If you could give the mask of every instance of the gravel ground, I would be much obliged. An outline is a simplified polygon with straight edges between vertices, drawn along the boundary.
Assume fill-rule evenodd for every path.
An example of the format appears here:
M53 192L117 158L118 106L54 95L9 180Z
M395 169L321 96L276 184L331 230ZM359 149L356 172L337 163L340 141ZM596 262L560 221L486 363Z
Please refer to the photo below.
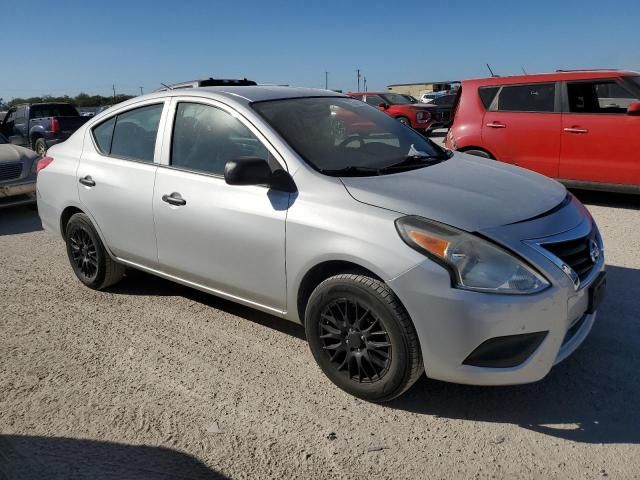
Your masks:
M334 387L316 366L306 344L302 327L139 272L107 291L98 293L82 286L72 275L61 241L44 233L34 212L23 208L0 211L0 478L176 479L181 478L358 478L640 478L640 375L640 199L602 194L580 194L600 224L607 250L609 289L594 329L582 348L537 384L494 388L461 386L422 379L402 398L384 406L359 401Z

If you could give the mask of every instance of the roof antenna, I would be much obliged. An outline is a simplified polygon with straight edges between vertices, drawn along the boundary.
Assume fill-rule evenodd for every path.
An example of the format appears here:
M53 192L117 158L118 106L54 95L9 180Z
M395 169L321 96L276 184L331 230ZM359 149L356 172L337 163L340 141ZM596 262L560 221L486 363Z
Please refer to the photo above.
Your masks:
M496 77L496 76L492 70L489 64L487 63L486 65L491 75L491 77Z
M173 88L172 87L161 82L160 83L161 85L169 90L173 90Z
M523 66L521 66L521 69L524 75L528 75L528 74Z

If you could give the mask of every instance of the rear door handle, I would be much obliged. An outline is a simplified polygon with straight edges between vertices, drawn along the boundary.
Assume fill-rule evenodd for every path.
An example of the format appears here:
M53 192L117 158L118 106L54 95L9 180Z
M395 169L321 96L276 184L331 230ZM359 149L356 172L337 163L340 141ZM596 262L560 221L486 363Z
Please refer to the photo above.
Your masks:
M162 197L162 201L163 201L172 205L177 206L183 206L187 204L186 200L181 197L180 193L176 192L172 192L170 195L164 194Z
M506 128L506 125L501 123L493 122L494 123L490 123L486 124L487 127L494 128Z
M567 127L569 128L564 128L564 131L570 133L582 134L583 133L588 133L588 129L581 128L577 127Z
M88 187L92 187L96 185L96 183L89 174L79 179L79 182L83 185L84 185Z

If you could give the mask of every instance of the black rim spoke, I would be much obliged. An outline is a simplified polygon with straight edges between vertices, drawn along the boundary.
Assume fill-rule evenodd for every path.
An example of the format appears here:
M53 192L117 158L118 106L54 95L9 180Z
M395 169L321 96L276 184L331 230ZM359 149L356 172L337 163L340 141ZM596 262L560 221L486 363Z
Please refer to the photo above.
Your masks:
M391 344L389 336L382 321L372 312L368 306L352 299L340 298L326 305L320 316L320 336L321 346L338 372L359 383L370 383L380 380L388 371L391 361Z
M88 232L82 228L77 228L70 234L69 242L72 260L78 272L87 280L91 280L97 275L98 267L98 260L97 247Z

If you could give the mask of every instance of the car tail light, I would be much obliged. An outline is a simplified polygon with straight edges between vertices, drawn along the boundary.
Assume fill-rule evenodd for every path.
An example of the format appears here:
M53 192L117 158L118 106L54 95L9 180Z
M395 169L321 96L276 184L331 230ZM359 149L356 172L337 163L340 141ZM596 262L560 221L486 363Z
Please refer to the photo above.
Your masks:
M57 118L52 118L51 121L51 131L52 133L56 133L60 131L60 127L59 122Z
M54 159L52 157L46 156L42 158L37 162L36 173L37 174L42 170L52 163Z

